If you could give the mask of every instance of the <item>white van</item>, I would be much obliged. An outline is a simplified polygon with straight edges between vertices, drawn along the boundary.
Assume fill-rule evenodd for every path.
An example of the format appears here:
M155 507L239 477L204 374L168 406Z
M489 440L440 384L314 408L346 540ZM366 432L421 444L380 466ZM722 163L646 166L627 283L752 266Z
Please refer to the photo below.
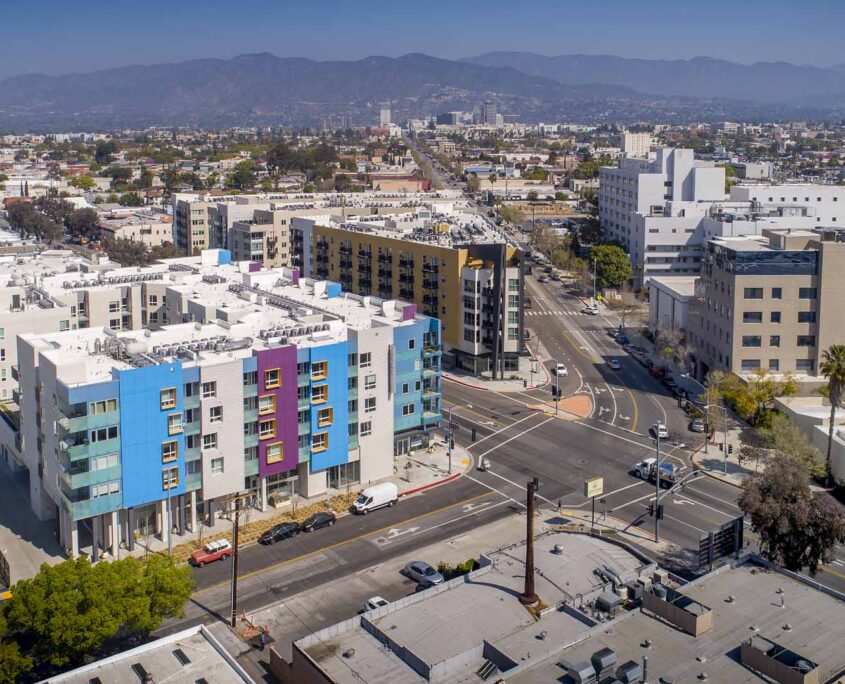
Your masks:
M391 482L385 482L366 488L360 495L353 504L354 511L359 514L366 514L370 511L386 506L392 506L398 501L398 488L396 484Z

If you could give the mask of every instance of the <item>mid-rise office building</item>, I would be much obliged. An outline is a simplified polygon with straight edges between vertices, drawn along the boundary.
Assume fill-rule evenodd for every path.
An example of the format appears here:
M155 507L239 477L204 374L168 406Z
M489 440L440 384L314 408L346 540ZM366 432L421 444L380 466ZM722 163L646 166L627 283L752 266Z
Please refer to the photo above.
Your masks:
M651 150L652 140L652 135L649 133L636 133L626 132L621 135L621 148L623 156L628 157L646 158Z
M347 291L414 302L422 313L441 319L443 338L450 360L456 367L475 373L491 372L496 376L517 369L523 346L523 253L487 225L481 217L469 214L439 213L426 208L397 216L372 216L356 220L327 216L294 219L292 230L292 252L295 256L294 264L307 276L337 280Z
M689 317L689 340L695 356L697 374L703 380L711 370L727 371L743 376L763 368L774 373L791 373L800 380L819 381L819 367L823 352L832 345L845 342L845 309L842 304L845 293L845 234L839 231L821 229L792 231L768 230L760 237L724 237L709 242L701 272L700 295L696 315Z
M391 105L389 101L380 103L380 117L379 121L381 126L388 126L392 123L391 118Z
M393 475L393 455L426 445L430 428L440 421L440 324L436 319L418 314L416 305L344 293L338 283L302 278L295 269L262 270L255 263L229 263L227 252L206 252L201 258L170 261L167 267L186 276L185 283L167 286L167 316L181 321L155 330L116 331L100 326L61 332L17 336L22 460L29 473L31 507L41 519L58 518L61 541L73 556L79 552L81 526L91 531L94 559L102 547L115 553L122 542L132 548L138 536L215 524L221 500L238 492L253 492L257 506L266 506L270 495L297 493L308 498L351 483L367 483Z
M481 115L482 123L486 125L497 125L498 120L497 113L497 104L491 101L487 101L483 103Z

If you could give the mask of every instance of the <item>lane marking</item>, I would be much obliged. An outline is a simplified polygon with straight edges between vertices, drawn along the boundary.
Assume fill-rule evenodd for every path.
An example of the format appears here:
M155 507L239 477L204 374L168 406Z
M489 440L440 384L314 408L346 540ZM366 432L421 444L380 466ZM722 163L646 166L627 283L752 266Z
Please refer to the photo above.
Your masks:
M404 525L421 519L427 516L432 515L491 496L490 491L429 511L420 514L407 519L372 531L366 532L346 540L342 540L316 550L309 552L242 574L238 576L239 581L247 579L274 569L324 553L354 542L360 541L368 537L381 534L399 525ZM192 596L200 595L213 589L230 586L231 578L195 591Z
M556 419L552 416L541 422L502 442L491 448L479 455L479 460L488 454L510 442L523 436L529 432L538 428L551 421ZM545 415L543 414L535 414L538 415Z
M722 499L713 495L698 489L690 485L685 485L684 491L692 491L697 493L701 495L720 502L729 506L737 510L740 510L736 502L737 501L732 502L727 500Z
M512 502L526 509L526 505L492 486L479 480L474 477L470 475L465 475L465 477L478 484L490 490L486 495L490 495L492 493L496 493L503 497L507 500Z
M519 485L519 484L505 477L494 471L490 470L488 474L499 478L511 484L524 492L526 489L523 485ZM550 504L556 505L550 500L535 492L536 498L541 499L546 502Z
M537 413L533 413L525 417L498 430L467 446L467 450L476 446L477 446L486 440L499 434L525 421L544 414ZM501 444L507 443L505 441Z

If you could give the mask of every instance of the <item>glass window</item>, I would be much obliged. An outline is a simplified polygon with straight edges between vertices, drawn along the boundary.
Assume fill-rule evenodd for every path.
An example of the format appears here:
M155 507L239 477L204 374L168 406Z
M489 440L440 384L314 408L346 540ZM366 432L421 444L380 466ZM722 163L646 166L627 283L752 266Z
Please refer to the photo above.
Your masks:
M120 492L120 485L119 481L108 482L100 484L92 485L90 489L91 494L91 498L98 498L115 494Z
M281 376L279 368L264 370L264 389L273 389L281 386Z
M741 368L744 372L756 370L760 367L760 359L744 359L741 363Z
M115 453L105 455L91 458L89 461L89 471L98 471L117 466L119 463L119 455Z
M244 453L244 461L250 461L257 460L258 456L258 447L253 445L245 448Z
M224 472L224 461L223 457L217 457L210 460L210 470L212 474L218 474Z
M761 347L761 336L742 336L742 347Z
M266 462L270 464L279 462L283 460L283 441L268 444L266 452Z
M372 432L372 422L370 421L360 423L360 436L369 436Z
M183 428L182 425L182 413L176 413L168 415L168 434L171 435L181 433Z
M259 439L268 439L276 436L276 418L259 421Z
M402 415L404 416L413 415L415 412L415 403L409 403L402 406Z
M312 451L324 451L328 449L328 445L329 441L327 432L320 433L315 433L312 438Z
M519 280L517 279L508 279L508 290L512 292L514 291L518 291L519 289Z
M216 397L216 382L214 381L202 383L202 398L211 398Z
M778 299L776 300L782 299L782 288L778 287L774 288L772 288L771 295L772 299Z
M167 463L178 459L178 441L174 440L162 443L161 450L162 462Z
M376 374L369 374L365 376L365 382L364 389L369 390L376 388Z
M803 287L799 289L799 299L816 299L817 295L817 288Z
M763 288L744 288L744 299L763 299Z
M358 403L356 399L352 399L348 401L348 412L351 413L356 413L358 409Z
M814 372L814 361L811 359L797 359L796 362L796 370L803 372Z
M259 397L258 408L259 415L271 414L276 412L276 394L264 395L266 396Z
M775 372L779 371L779 359L770 359L768 365L769 370Z
M117 399L109 399L100 401L92 402L89 407L89 413L93 415L97 415L118 410L117 409Z
M408 348L409 350L413 350L415 349L416 341L414 338L410 338L408 342Z
M780 336L778 335L773 335L771 336L770 337L770 341L769 345L772 347L779 347L780 345Z
M376 398L372 397L368 398L365 398L365 403L364 407L366 413L374 412L376 409Z
M356 366L357 364L357 354L355 353L350 353L348 356L348 366Z
M212 423L218 422L222 422L223 418L223 406L215 406L210 408L209 415L209 422Z
M773 311L770 315L770 322L773 323L780 323L781 321L781 312L779 311Z
M320 380L324 379L328 377L328 362L324 360L322 361L316 361L312 363L311 370L311 380Z
M796 343L798 347L815 347L815 335L798 335Z
M371 352L367 352L359 354L359 367L363 368L371 366Z
M257 384L257 371L251 371L243 373L243 385L252 385Z
M186 397L196 396L199 392L199 383L193 382L195 383L186 383L184 386L184 393Z
M816 323L816 311L798 311L798 323Z
M762 323L762 319L763 315L762 312L743 312L743 323Z
M179 483L179 471L178 467L173 467L162 470L162 485L165 490L178 487Z
M317 416L318 422L318 427L327 427L333 423L333 407L326 407L318 410Z
M117 438L118 436L118 426L110 426L108 427L100 428L90 431L90 442L99 442Z
M210 433L203 435L203 450L209 450L217 448L217 433Z
M175 408L177 404L177 398L176 387L172 388L166 388L161 390L160 395L160 405L162 410Z
M324 384L312 387L312 403L325 403L328 399L328 385Z

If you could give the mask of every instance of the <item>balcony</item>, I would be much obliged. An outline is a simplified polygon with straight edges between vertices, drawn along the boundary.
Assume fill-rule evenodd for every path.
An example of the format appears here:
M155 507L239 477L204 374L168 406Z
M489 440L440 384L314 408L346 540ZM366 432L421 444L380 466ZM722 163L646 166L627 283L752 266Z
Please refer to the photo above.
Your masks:
M438 367L423 367L423 378L428 379L436 377L442 373Z
M258 417L258 412L256 408L251 410L245 410L243 414L243 420L245 423L257 421Z
M372 255L371 251L367 250L363 250L359 249L357 253L358 258L360 259L364 259L368 260L370 259Z
M243 395L245 398L252 397L256 397L258 393L258 388L257 384L243 385ZM184 401L185 403L185 408L193 408L199 406L199 402L198 397L195 405L189 405L189 399L193 399L195 397L186 397Z
M399 281L402 283L413 285L414 281L414 277L413 274L400 274Z
M310 461L311 450L310 445L298 447L298 464L306 463Z
M424 263L422 267L422 272L425 274L432 274L437 275L439 272L439 266Z
M413 289L403 288L399 288L399 298L403 300L409 301L413 301L414 297L414 293Z
M353 251L351 245L347 245L341 244L338 250L340 255L352 255Z
M186 491L192 491L200 489L202 486L202 473L200 472L198 473L190 473L186 475L185 480Z
M433 279L423 279L422 283L423 289L438 289L440 283L436 279L432 280Z
M71 470L66 470L62 472L59 478L64 492L69 492L96 484L116 480L121 478L121 466L117 465L112 467L93 471L89 470L74 472Z
M105 413L92 415L84 414L65 415L58 420L58 423L66 433L86 432L91 429L113 425L119 422L119 410Z
M388 254L382 253L378 255L377 259L379 263L383 263L392 264L392 254Z
M353 263L351 258L345 258L341 257L339 261L339 268L344 269L352 269Z
M423 410L423 422L426 426L439 423L442 418L442 414L438 411L433 411Z
M399 263L400 268L413 269L414 265L413 259L400 258Z
M298 409L301 410L309 408L311 405L311 397L298 398Z
M423 357L433 357L442 354L442 345L428 345L423 347Z

